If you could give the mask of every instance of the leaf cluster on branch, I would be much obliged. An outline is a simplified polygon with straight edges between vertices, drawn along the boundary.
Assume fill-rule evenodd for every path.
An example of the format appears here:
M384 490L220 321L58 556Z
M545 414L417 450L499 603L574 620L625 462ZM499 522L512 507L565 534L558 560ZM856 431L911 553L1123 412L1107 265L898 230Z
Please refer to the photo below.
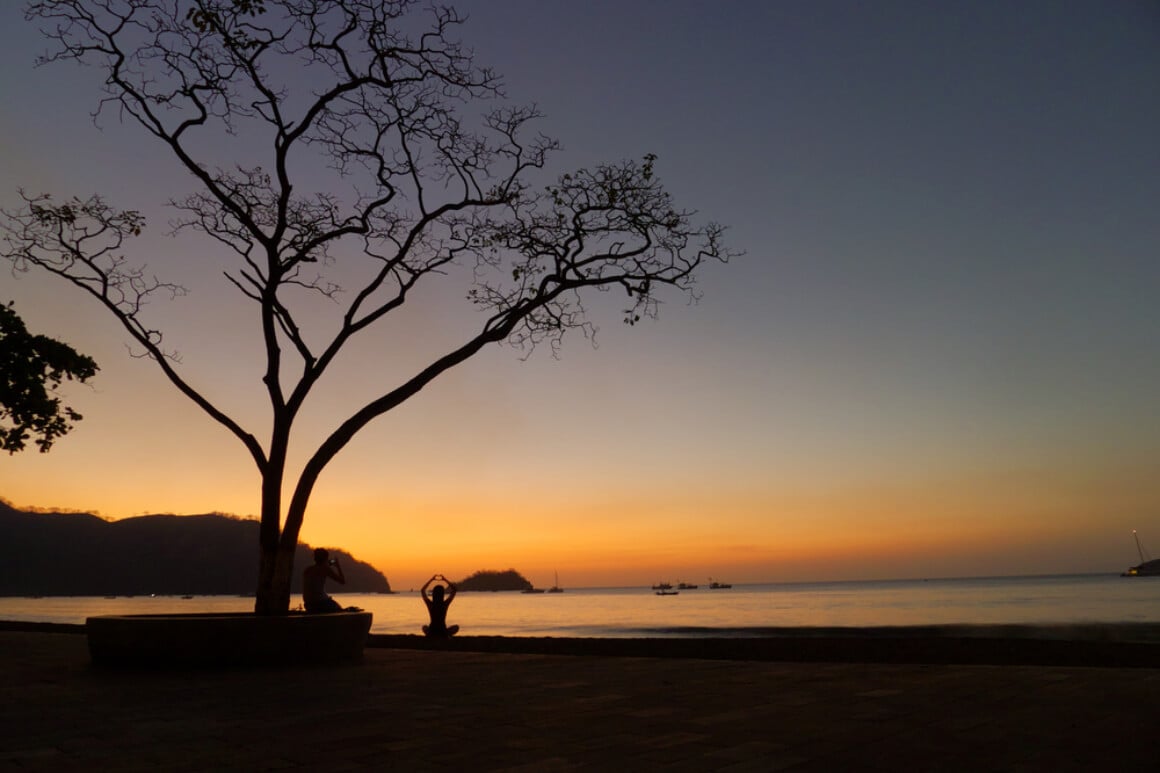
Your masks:
M72 429L72 423L83 419L81 415L70 407L62 405L60 398L53 395L64 380L86 381L96 375L98 367L93 359L81 354L65 343L42 335L32 335L10 304L0 304L0 449L12 454L24 450L31 435L42 453L49 451L55 440Z

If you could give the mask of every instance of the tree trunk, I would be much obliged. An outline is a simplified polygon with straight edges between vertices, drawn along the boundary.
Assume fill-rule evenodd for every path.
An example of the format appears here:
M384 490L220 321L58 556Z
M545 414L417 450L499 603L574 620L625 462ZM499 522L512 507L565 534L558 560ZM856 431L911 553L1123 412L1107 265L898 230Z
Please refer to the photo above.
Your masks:
M255 599L255 614L267 616L285 615L289 612L290 590L290 580L293 562L293 546L288 556L283 555L280 524L281 499L280 495L281 477L279 468L265 470L263 475L262 506L259 540L260 554L258 580Z
M270 457L262 469L261 512L259 534L259 547L260 551L258 579L255 597L255 614L267 616L285 615L289 612L290 592L290 579L293 566L293 556L296 541L291 544L289 555L283 555L281 520L281 490L284 475L286 432L280 431L282 424L276 415Z
M268 550L263 544L261 551L258 586L255 601L255 614L267 616L285 615L289 612L294 556L294 548L287 550L276 546L274 550Z

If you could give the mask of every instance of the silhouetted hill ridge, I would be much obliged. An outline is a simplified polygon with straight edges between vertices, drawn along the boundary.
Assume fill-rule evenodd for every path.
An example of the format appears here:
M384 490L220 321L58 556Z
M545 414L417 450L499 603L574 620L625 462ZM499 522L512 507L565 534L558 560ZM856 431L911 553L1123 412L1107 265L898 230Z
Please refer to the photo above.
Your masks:
M259 522L216 514L192 515L148 515L108 521L88 513L25 512L0 501L0 543L5 549L4 570L0 575L0 596L101 595L252 594L256 588ZM341 559L347 585L328 584L331 590L353 592L391 592L387 578L370 564L358 561L341 549L330 548L333 555ZM301 572L312 559L312 547L300 542L296 553L292 593L300 594Z

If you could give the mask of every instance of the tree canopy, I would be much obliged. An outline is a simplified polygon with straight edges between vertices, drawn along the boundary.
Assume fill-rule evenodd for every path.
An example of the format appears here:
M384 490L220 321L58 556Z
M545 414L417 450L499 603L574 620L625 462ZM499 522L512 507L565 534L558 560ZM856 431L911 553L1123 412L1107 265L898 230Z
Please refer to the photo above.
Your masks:
M29 333L24 322L11 305L0 304L0 449L12 454L24 450L30 435L42 453L50 449L57 438L68 433L82 416L70 407L63 405L56 393L63 380L86 381L97 373L98 367L93 359L81 354L65 343L48 337Z
M160 143L194 183L191 192L172 201L175 237L193 235L236 259L225 275L242 299L255 305L265 355L258 388L266 394L274 424L263 442L242 418L214 403L162 345L162 333L141 314L155 294L181 295L185 289L157 278L125 255L145 224L138 210L118 208L98 194L59 200L22 192L23 206L0 214L4 256L19 270L43 269L73 284L105 307L180 391L246 446L262 477L260 610L284 610L293 551L311 493L322 471L358 432L491 343L556 349L568 331L593 332L582 298L590 292L623 292L622 319L630 325L658 312L659 294L667 288L695 296L696 275L704 263L729 259L721 227L677 206L658 179L653 154L547 176L547 165L561 144L535 130L539 109L507 102L501 78L456 37L465 20L449 6L420 7L414 0L33 0L25 7L53 46L41 63L75 61L102 69L106 89L99 110L110 110ZM284 496L292 428L311 394L349 344L382 333L392 315L432 284L465 281L458 297L477 311L475 326L417 370L375 386L378 394L347 413L308 457ZM315 311L318 297L330 301L333 317L320 326Z

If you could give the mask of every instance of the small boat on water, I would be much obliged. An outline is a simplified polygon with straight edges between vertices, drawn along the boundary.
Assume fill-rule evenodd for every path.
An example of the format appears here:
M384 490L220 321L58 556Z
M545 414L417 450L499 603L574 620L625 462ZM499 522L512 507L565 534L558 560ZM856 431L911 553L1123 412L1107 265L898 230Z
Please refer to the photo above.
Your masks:
M690 590L699 588L697 584L691 584L683 582L678 582L678 589L683 590Z
M732 588L732 584L728 583L722 583L709 578L710 581L709 586L710 589L727 589Z
M559 586L558 577L558 572L555 572L555 580L554 585L550 587L547 591L549 593L561 593L565 591Z
M1150 559L1147 553L1141 546L1136 530L1133 530L1133 536L1135 540L1140 562L1138 565L1130 567L1120 575L1126 577L1149 576L1160 576L1160 559Z
M679 595L679 590L661 589L655 591L655 595L662 596L672 596Z
M652 588L654 590L670 590L672 587L671 583L665 582L660 582L653 585Z

